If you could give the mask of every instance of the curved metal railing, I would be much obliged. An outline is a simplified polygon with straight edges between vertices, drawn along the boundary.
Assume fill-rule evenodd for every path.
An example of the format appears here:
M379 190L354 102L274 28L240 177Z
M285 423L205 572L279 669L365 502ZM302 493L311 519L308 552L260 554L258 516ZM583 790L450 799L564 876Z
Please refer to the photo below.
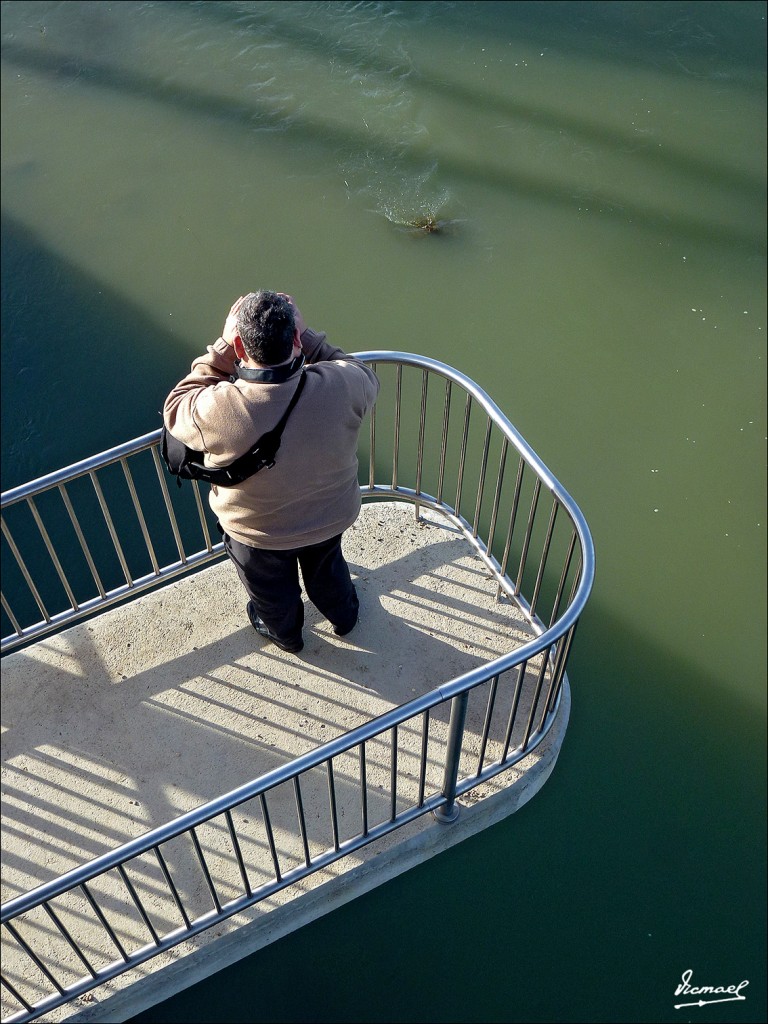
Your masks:
M376 351L357 354L375 367L383 386L361 446L363 500L402 500L441 514L463 535L495 577L499 595L515 602L532 627L532 639L514 650L348 732L265 775L4 904L1 918L6 949L2 982L15 1008L7 1022L32 1021L429 812L447 823L456 817L458 797L518 763L540 744L555 721L573 637L593 584L594 554L589 528L576 504L487 394L465 375L438 361L408 353ZM13 630L2 642L8 651L220 557L222 546L211 544L208 514L196 483L177 490L160 464L157 431L2 495L3 536L18 571L15 601L3 597L3 609ZM247 808L260 827L260 846L269 852L269 876L255 879L250 837L234 822L233 810ZM293 809L298 854L291 860L276 844L272 816L288 798ZM322 787L328 810L324 837L311 836L304 809L308 793ZM339 812L338 779L355 777L353 800L359 828L346 834ZM368 778L373 748L388 764L389 792L385 806L373 797ZM468 700L481 694L484 712L479 746L468 749L465 728ZM406 770L405 732L418 733L420 758ZM450 708L448 731L435 747L437 711ZM208 909L195 908L195 885L207 893Z

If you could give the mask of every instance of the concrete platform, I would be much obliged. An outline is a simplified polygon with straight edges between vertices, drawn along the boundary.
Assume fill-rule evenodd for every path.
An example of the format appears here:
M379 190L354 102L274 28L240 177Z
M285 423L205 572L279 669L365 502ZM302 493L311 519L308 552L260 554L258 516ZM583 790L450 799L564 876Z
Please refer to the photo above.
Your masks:
M531 635L518 612L506 601L498 603L492 576L462 537L436 516L417 522L410 504L367 504L344 545L361 601L360 624L341 640L308 604L304 651L289 655L257 637L245 617L245 596L230 563L223 562L6 658L3 662L2 895L3 902L258 776L325 741L525 642ZM552 770L567 726L570 698L566 682L556 726L532 756L469 795L455 824L439 824L429 815L255 907L46 1016L43 1020L121 1021L514 812L540 788ZM301 841L288 824L278 834L281 854L290 857ZM467 728L477 737L482 724L482 701L471 702ZM438 715L434 743L443 744L448 716ZM3 994L3 1017L16 1010ZM220 864L222 879L233 865Z

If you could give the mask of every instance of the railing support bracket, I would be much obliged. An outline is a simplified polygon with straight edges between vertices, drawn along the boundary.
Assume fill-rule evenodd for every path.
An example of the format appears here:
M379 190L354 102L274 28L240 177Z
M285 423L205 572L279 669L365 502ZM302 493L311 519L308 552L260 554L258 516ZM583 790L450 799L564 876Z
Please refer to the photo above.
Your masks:
M459 803L454 801L450 807L439 807L432 812L433 816L438 823L443 824L449 824L455 822L458 818L460 814L460 807Z

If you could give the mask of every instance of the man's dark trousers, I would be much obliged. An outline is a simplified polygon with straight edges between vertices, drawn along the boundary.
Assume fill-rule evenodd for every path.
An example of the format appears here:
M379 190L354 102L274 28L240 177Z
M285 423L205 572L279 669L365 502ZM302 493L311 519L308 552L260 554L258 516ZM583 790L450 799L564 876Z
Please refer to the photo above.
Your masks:
M304 619L304 611L298 572L300 566L305 589L309 599L340 633L348 632L357 620L359 603L341 547L342 534L318 544L294 549L278 550L255 548L242 544L222 532L225 548L259 617L277 638L289 645L300 640Z

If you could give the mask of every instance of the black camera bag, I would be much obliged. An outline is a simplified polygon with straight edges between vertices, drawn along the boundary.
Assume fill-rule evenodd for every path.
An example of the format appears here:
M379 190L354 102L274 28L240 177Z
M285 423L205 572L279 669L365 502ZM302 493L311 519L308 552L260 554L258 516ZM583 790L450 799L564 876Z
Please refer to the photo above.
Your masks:
M227 466L218 468L207 468L204 463L204 453L188 447L168 432L164 425L161 431L160 454L170 473L176 477L179 488L183 479L197 480L224 487L236 486L262 469L274 467L276 454L281 444L281 436L287 420L301 393L306 379L306 374L302 372L297 388L285 412L276 426L261 436L252 448Z

